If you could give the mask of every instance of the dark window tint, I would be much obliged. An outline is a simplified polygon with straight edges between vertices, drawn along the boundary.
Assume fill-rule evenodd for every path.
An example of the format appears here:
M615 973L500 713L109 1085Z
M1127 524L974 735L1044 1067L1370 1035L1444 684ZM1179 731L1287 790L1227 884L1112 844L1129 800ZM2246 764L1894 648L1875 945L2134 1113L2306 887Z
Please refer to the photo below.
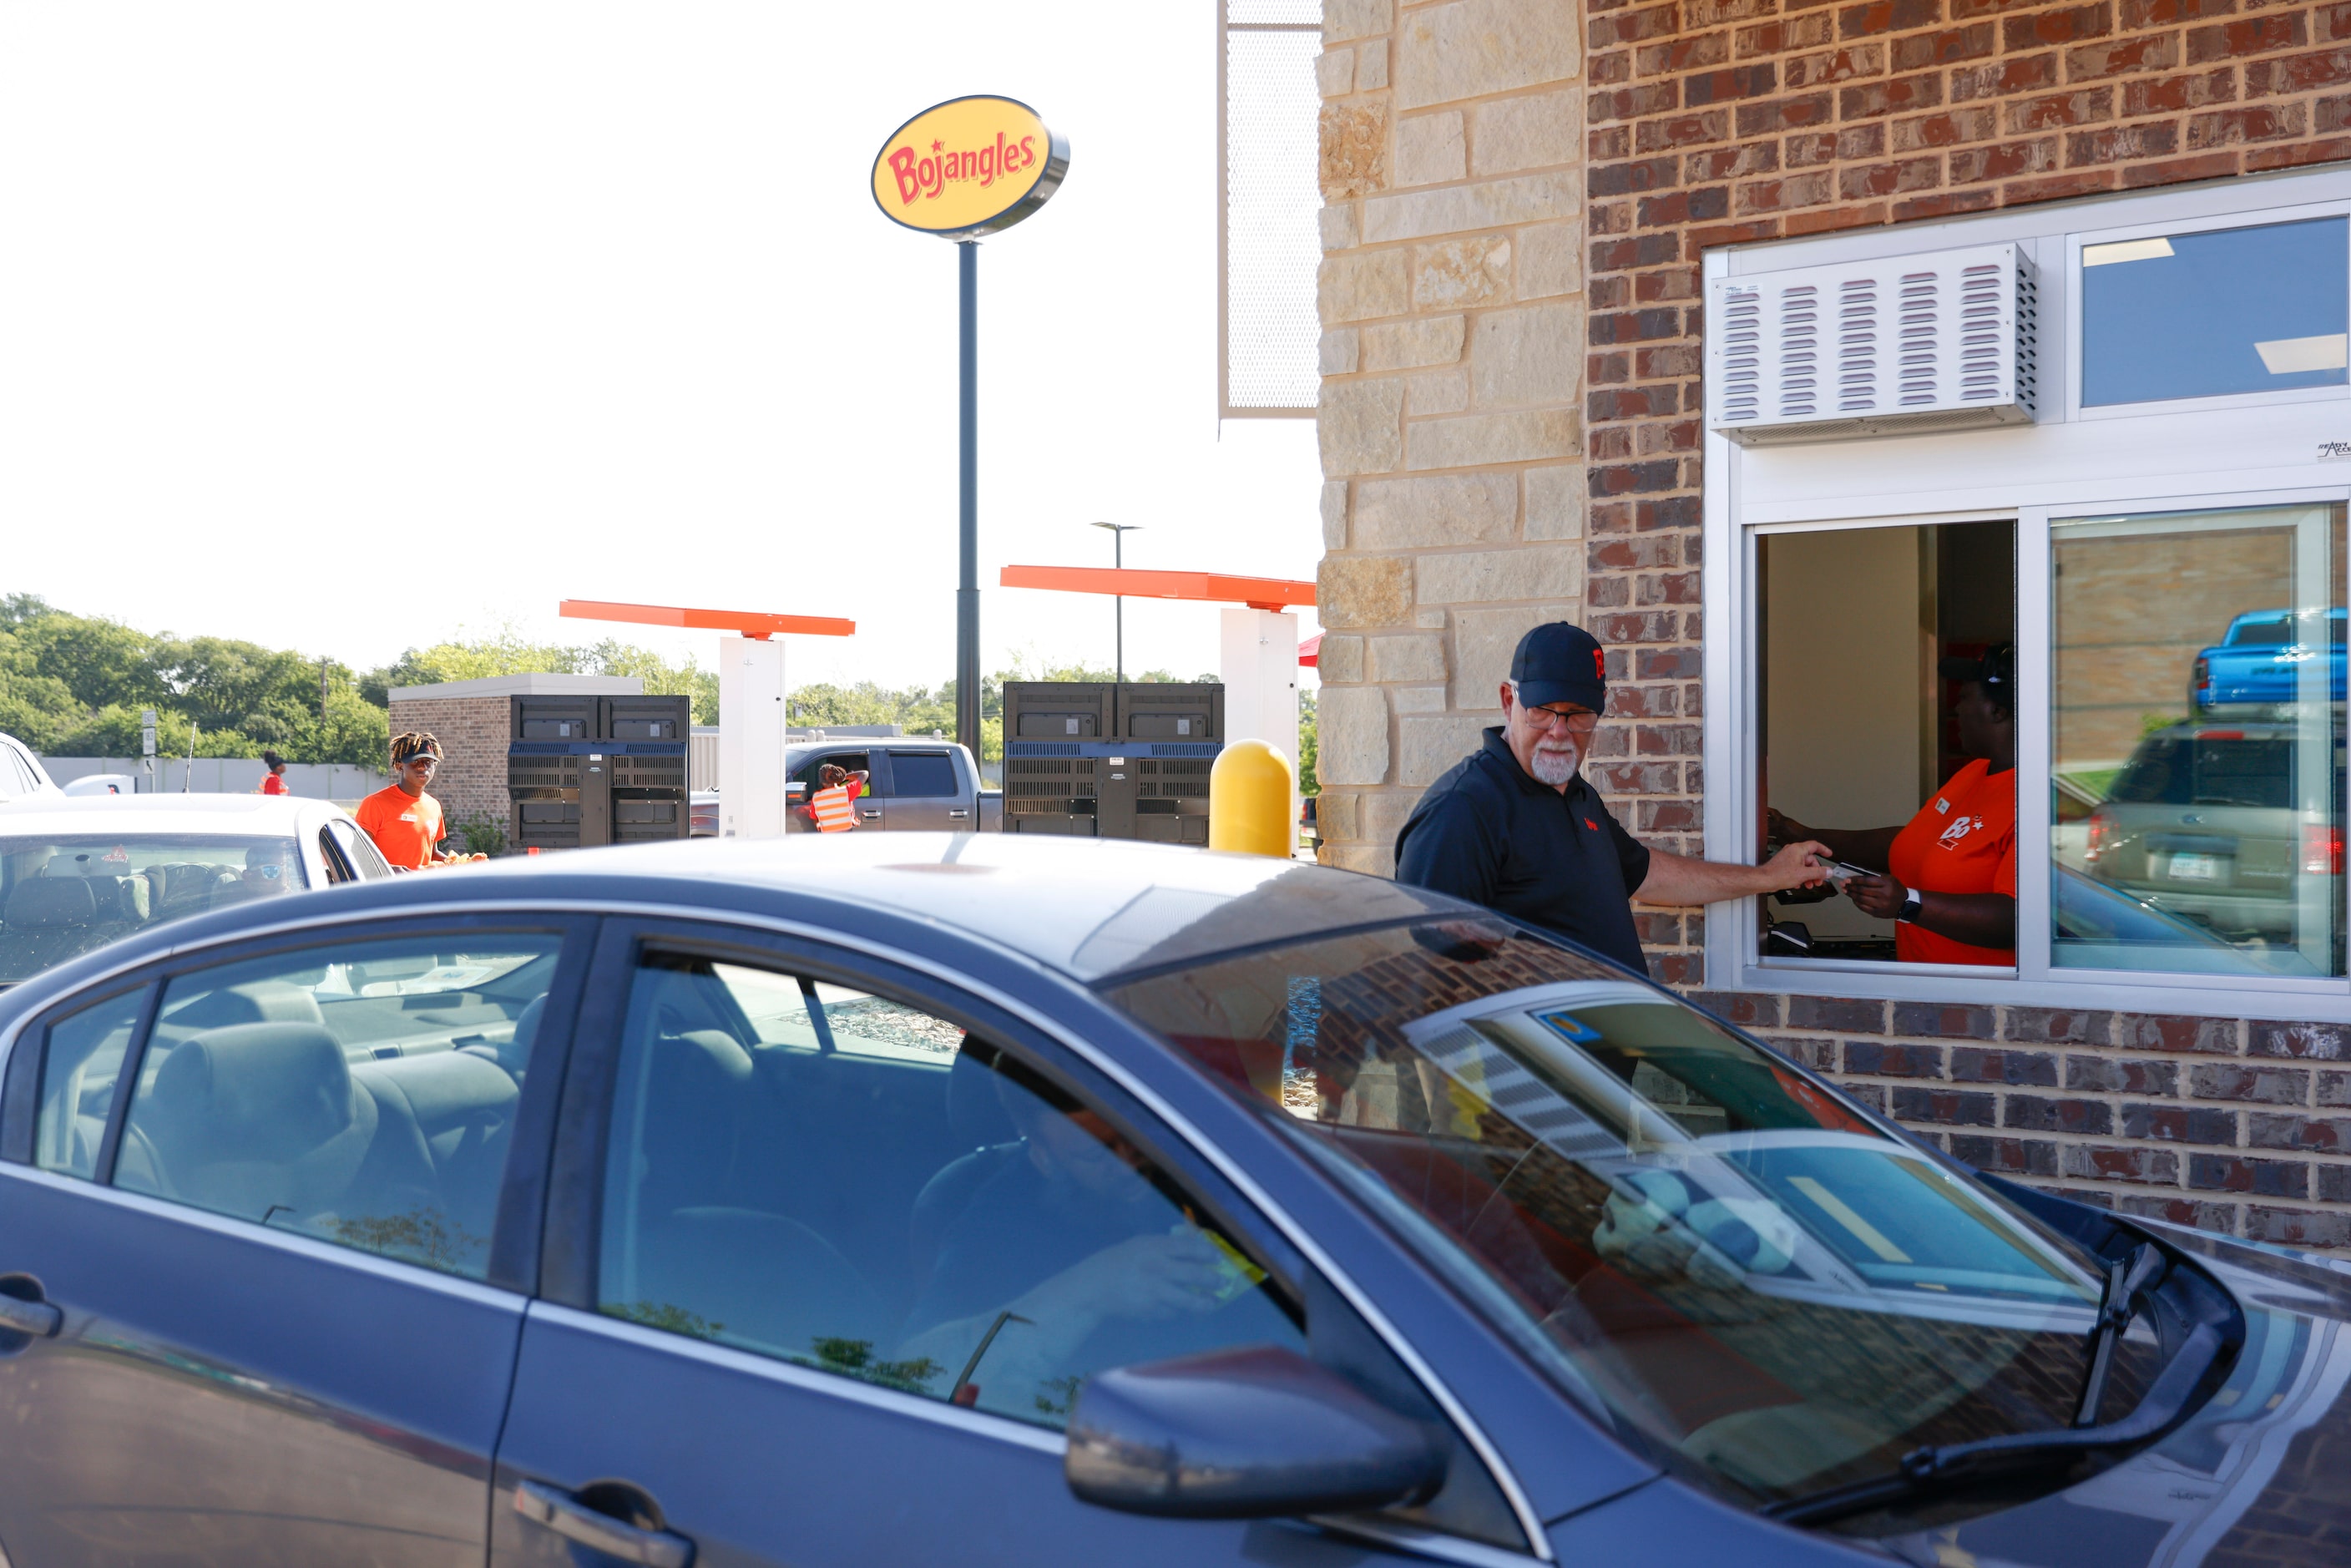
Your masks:
M2346 381L2346 287L2351 286L2345 218L2309 221L2085 246L2082 255L2083 402L2095 406L2342 384Z
M559 946L552 935L475 935L339 944L183 975L168 984L141 1065L113 1178L119 1186L476 1279L482 1276L512 1122Z
M903 798L926 798L951 797L959 793L956 772L952 758L945 753L915 753L895 752L891 755L894 795Z
M601 1254L600 1309L618 1317L1020 1420L1061 1427L1082 1379L1105 1367L1247 1343L1302 1348L1302 1338L1260 1269L1104 1117L948 1021L892 1000L769 971L655 954L639 969L628 1012L610 1134Z
M2230 636L2228 641L2231 645L2289 645L2296 643L2295 629L2289 618L2241 622Z
M90 1176L116 1092L121 1065L148 992L142 988L99 1002L57 1020L47 1030L35 1163L41 1168L84 1177Z
M2288 808L2294 802L2294 747L2289 740L2248 738L2234 731L2199 737L2155 737L2145 743L2113 787L2110 799L2126 803Z

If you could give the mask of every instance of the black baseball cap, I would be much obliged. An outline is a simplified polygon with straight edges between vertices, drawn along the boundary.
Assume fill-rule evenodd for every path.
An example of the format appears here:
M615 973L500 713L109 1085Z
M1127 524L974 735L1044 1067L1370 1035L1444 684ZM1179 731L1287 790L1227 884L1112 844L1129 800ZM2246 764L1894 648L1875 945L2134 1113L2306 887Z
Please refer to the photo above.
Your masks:
M1597 713L1605 709L1605 654L1597 640L1583 629L1566 622L1540 624L1525 633L1516 648L1510 673L1522 705L1540 707L1573 701Z
M1980 657L1946 657L1938 661L1938 673L1946 679L1978 682L1983 688L1987 697L2004 708L2012 707L2015 675L2014 643L2001 643L1991 647Z

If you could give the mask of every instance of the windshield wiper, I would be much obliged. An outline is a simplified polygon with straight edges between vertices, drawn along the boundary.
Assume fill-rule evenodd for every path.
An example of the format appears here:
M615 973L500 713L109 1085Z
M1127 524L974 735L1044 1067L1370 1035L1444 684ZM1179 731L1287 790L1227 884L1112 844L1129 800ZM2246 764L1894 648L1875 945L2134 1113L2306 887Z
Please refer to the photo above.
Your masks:
M2136 1303L2164 1267L2166 1260L2153 1242L2144 1242L2133 1252L2111 1262L2091 1336L2089 1364L2073 1425L2076 1429L2094 1427L2111 1367L2113 1354L2136 1313Z
M1783 1523L1818 1525L1925 1492L2035 1470L2067 1469L2087 1454L2144 1443L2161 1435L2189 1411L2193 1396L2229 1343L2225 1322L2196 1321L2129 1415L2111 1423L2007 1435L1952 1445L1923 1447L1903 1456L1896 1472L1765 1505L1759 1511ZM2108 1328L2117 1313L2126 1327L2128 1303L2138 1296L2153 1270L2146 1260L2150 1251L2161 1264L2161 1250L2149 1243L2116 1264L2095 1333L2107 1358L2121 1327ZM2085 1407L2095 1412L2089 1397L2103 1392L2102 1359L2094 1349L2092 1373L2100 1385L2085 1388Z

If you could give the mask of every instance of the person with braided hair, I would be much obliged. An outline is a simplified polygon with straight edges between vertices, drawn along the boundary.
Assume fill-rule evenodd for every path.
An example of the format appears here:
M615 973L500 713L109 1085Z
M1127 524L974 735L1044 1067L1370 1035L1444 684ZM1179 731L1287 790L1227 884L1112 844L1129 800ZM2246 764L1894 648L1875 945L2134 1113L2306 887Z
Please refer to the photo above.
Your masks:
M394 737L390 747L394 783L363 800L355 813L359 826L369 835L396 871L414 871L481 856L446 855L436 847L447 836L444 814L438 802L425 791L444 757L440 742L430 732L410 731Z

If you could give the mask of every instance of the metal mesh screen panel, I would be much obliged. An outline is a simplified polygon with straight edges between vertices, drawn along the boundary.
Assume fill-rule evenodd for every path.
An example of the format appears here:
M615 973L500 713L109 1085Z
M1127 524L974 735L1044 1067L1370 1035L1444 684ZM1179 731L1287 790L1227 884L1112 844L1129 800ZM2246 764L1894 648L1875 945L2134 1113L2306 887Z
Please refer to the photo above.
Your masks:
M1229 0L1225 37L1224 408L1229 413L1311 413L1317 402L1319 385L1316 272L1321 258L1317 214L1321 203L1316 179L1319 99L1313 65L1321 48L1321 0Z

